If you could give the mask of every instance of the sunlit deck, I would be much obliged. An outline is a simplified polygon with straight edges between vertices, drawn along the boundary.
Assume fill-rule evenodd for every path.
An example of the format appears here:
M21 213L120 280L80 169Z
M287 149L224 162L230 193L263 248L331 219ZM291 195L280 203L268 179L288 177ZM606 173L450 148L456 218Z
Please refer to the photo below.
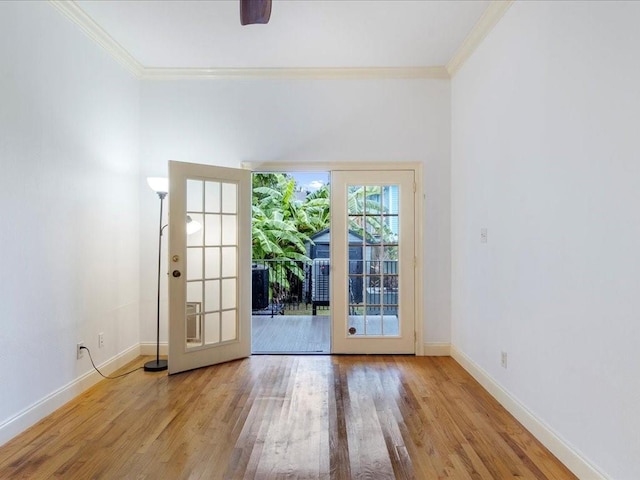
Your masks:
M252 320L252 352L257 354L272 353L327 354L331 352L330 341L331 334L330 317L326 315L276 315L253 315ZM366 335L398 335L398 318L394 315L368 315L366 319ZM365 317L360 315L349 315L349 327L356 328L356 334L365 333Z

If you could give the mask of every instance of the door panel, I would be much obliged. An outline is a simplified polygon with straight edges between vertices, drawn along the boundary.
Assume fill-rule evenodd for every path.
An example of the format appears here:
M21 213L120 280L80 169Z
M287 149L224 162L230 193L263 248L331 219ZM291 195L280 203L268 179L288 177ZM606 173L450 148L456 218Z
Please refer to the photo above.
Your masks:
M414 171L333 171L332 176L332 267L333 347L334 353L415 353L415 297L414 280L415 238Z
M170 161L169 166L170 191L169 202L169 266L169 351L168 366L170 374L244 357L250 356L251 298L251 205L251 171ZM193 233L188 227L196 222L203 227Z

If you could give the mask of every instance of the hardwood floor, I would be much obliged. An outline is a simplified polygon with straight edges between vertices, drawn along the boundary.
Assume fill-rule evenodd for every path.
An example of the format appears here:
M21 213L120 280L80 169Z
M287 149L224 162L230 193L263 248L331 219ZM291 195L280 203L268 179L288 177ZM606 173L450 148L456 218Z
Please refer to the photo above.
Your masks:
M117 380L105 380L0 448L0 478L127 479L313 479L317 478L338 479L571 479L576 478L449 357L377 356L256 356L242 360L172 376L139 371Z

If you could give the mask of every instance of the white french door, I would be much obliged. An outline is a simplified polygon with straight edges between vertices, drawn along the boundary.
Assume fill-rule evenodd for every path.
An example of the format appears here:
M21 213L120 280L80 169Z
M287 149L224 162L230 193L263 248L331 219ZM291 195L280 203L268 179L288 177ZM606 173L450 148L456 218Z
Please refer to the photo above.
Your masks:
M251 171L171 161L169 165L170 194L169 199L169 341L168 369L171 374L249 356L251 349ZM189 233L188 223L202 226L199 230Z
M331 297L333 321L332 348L333 353L416 353L415 324L415 187L414 170L390 170L386 171L331 171Z

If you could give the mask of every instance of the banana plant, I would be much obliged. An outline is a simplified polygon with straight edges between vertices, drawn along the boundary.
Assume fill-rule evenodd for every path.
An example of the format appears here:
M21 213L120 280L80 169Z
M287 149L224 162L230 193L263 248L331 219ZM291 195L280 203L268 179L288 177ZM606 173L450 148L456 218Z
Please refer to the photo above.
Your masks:
M306 254L306 243L311 241L308 234L309 228L301 228L300 218L304 220L305 216L301 214L302 202L295 198L295 180L284 174L255 174L254 179L252 214L252 233L253 259L265 261L269 266L269 274L272 296L279 296L281 292L288 291L290 287L290 279L295 276L300 280L304 280L304 271L301 265L312 261Z

